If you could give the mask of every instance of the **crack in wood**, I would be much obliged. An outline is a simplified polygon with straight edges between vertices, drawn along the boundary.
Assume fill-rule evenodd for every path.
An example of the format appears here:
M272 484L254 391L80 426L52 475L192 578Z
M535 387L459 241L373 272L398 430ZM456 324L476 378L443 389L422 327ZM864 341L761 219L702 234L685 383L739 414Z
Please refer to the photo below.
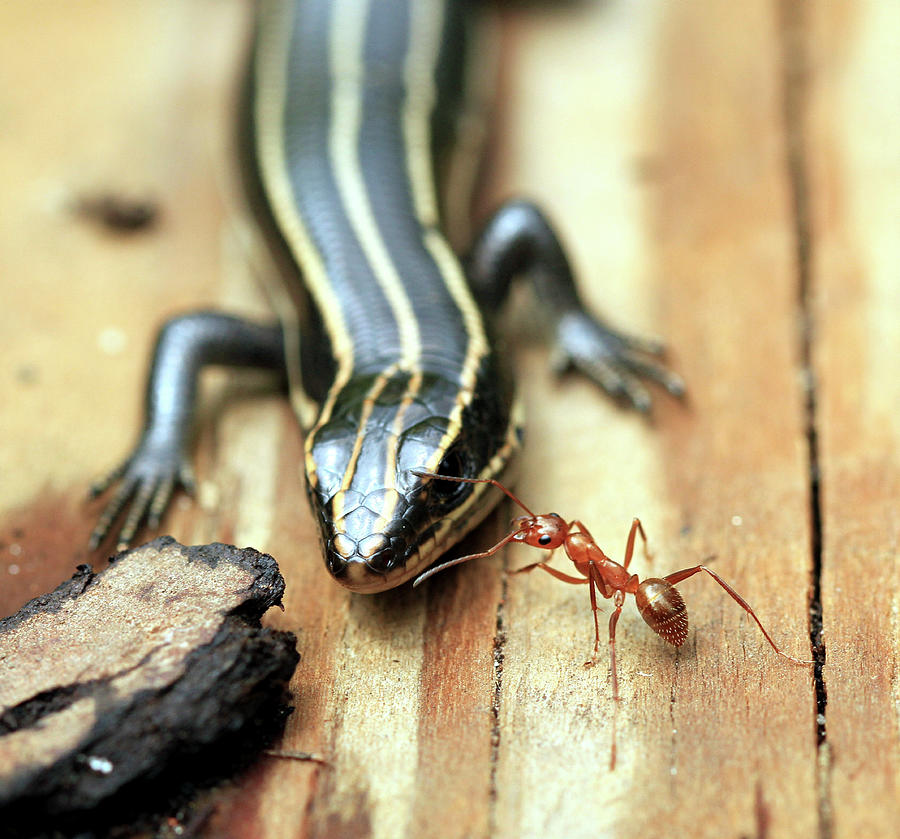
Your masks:
M801 377L809 486L810 518L811 582L808 608L810 641L814 662L814 677L818 758L817 784L820 838L830 839L832 832L830 791L831 787L831 765L826 726L827 690L824 674L826 651L823 634L822 593L822 534L823 528L817 397L817 379L813 361L813 348L816 337L816 325L813 301L811 199L806 157L807 147L805 120L808 109L808 87L809 57L807 46L808 19L805 5L779 0L783 98L782 104L787 146L786 165L793 209L794 235L797 262L798 352Z
M489 799L490 805L488 818L490 829L490 835L495 835L497 827L496 805L498 798L497 775L500 749L501 729L500 717L502 689L502 680L505 652L506 636L504 610L508 588L508 576L505 567L501 576L501 590L497 605L493 649L493 692L491 702L491 746L490 750Z

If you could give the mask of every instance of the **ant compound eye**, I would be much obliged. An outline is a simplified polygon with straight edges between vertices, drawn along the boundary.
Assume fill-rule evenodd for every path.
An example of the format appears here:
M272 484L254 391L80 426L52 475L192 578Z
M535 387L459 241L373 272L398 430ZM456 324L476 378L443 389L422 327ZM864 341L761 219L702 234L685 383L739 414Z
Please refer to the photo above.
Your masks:
M549 534L542 534L538 540L539 545L545 546L551 543L552 539Z

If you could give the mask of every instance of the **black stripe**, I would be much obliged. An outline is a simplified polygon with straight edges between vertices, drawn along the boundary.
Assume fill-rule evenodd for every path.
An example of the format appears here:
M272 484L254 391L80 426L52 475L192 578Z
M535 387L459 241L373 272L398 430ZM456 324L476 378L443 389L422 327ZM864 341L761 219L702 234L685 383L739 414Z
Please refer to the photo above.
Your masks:
M395 317L357 238L342 203L329 147L332 83L328 50L334 8L329 0L305 0L296 4L286 76L288 81L284 116L285 152L295 204L305 227L320 254L354 345L357 372L369 372L384 368L399 357L401 346ZM426 367L456 377L465 357L468 341L461 315L447 289L439 269L421 241L423 232L415 216L402 123L405 94L404 62L409 48L409 2L405 0L374 0L366 25L364 57L366 85L363 95L361 132L358 150L363 177L381 237L400 276L420 328ZM449 15L454 36L458 35L457 15ZM442 74L442 81L460 82L454 74ZM451 92L444 102L458 98Z
M329 31L333 14L333 3L328 0L307 0L297 5L292 27L291 44L286 72L288 81L284 115L285 153L296 207L314 243L321 254L329 280L342 307L346 324L353 341L358 367L381 370L400 354L400 341L393 315L357 240L341 203L329 150L332 82L329 69Z
M371 15L366 33L365 54L368 83L365 90L359 152L367 190L377 211L376 220L383 240L402 280L420 329L424 368L453 372L462 367L468 343L462 317L447 289L438 267L423 244L423 229L416 218L408 167L403 123L406 94L405 66L398 58L409 52L410 24L408 3L394 0L378 4L378 13ZM431 114L422 114L421 118L430 124Z

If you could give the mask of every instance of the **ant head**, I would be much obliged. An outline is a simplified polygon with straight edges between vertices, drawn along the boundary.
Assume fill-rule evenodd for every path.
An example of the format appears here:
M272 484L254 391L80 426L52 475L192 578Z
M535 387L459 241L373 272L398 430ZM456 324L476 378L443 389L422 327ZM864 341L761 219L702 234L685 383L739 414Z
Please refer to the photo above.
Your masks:
M677 647L681 646L687 638L688 628L687 608L681 595L674 585L665 580L653 578L649 578L640 583L635 594L636 605L645 622L661 637L667 642Z
M514 539L534 547L552 550L562 545L568 533L568 526L562 517L555 513L532 516L522 516L515 519L512 524L513 528L518 531Z

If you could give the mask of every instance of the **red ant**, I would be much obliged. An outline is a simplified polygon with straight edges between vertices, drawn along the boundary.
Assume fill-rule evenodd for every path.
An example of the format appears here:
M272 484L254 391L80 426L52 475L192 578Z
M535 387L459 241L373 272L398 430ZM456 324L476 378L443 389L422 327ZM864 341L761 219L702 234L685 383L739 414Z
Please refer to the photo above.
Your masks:
M627 594L633 594L639 611L646 623L665 641L679 648L687 639L688 621L686 604L675 585L702 571L708 574L752 617L775 652L796 665L813 665L813 661L798 659L782 651L774 642L750 606L733 588L711 569L701 564L672 573L662 578L649 578L641 582L637 575L628 572L637 533L642 538L645 556L649 557L645 532L639 518L634 518L628 535L623 564L617 563L604 553L583 523L577 520L567 523L556 513L536 515L510 491L496 480L459 478L417 470L413 473L423 477L462 483L488 483L499 489L528 514L514 518L511 531L493 547L483 552L456 558L429 569L415 580L414 587L443 569L474 559L491 556L509 542L519 542L551 552L547 559L518 569L512 573L526 573L539 568L567 584L589 584L595 631L594 657L599 650L600 636L598 619L597 593L608 599L612 597L615 608L609 619L609 644L613 699L618 702L618 684L615 651L615 629ZM569 575L547 565L554 551L562 545L581 577Z

